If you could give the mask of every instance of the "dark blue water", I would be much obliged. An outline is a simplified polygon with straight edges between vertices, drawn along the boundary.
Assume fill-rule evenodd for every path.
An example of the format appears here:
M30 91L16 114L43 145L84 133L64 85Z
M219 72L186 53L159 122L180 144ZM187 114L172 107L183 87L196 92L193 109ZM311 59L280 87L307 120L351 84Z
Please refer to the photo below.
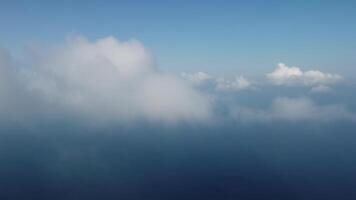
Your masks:
M223 125L211 127L199 127L185 126L173 128L148 126L129 128L84 128L60 126L33 128L9 127L1 129L0 140L0 199L113 199L195 199L212 199L216 200L245 199L356 199L356 125L349 123L336 122L319 124L294 123L282 124L265 124Z

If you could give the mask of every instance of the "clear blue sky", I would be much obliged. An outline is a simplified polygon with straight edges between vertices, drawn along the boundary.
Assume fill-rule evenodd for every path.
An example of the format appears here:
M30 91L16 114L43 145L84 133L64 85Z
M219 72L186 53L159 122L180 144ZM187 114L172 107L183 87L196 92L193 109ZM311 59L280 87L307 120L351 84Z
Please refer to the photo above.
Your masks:
M346 76L356 72L356 1L330 1L326 0L314 1L256 1L252 0L240 1L136 1L132 0L122 1L14 1L0 1L0 47L7 48L16 53L24 44L33 42L48 43L61 43L68 34L76 33L83 35L92 40L111 35L123 40L135 38L141 41L152 50L161 69L174 72L189 71L204 71L219 75L234 73L252 75L264 73L272 70L277 62L284 62L290 65L298 65L306 69L315 68L325 71L336 72Z

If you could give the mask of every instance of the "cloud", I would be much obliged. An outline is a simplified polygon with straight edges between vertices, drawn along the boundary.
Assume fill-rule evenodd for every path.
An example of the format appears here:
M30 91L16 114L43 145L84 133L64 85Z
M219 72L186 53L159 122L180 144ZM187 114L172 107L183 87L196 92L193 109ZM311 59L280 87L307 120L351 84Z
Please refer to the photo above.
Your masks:
M201 86L208 85L214 89L214 90L221 91L238 91L246 89L253 87L251 83L248 79L241 75L242 76L236 76L234 80L230 80L222 77L217 77L217 78L203 72L191 73L187 73L185 72L181 74L182 78L195 86Z
M83 37L75 37L67 40L65 44L46 51L33 52L36 56L21 73L16 73L17 78L11 78L7 73L2 73L2 82L9 80L24 80L23 88L29 93L47 104L47 108L54 116L58 110L65 110L72 113L98 120L126 121L143 119L147 120L171 122L182 121L199 121L208 119L211 114L211 102L208 96L191 87L184 81L176 77L167 75L155 68L155 63L149 51L137 40L122 42L113 37L108 37L92 42ZM11 68L7 58L3 54L0 60L2 72ZM15 96L1 92L1 98ZM7 90L14 91L15 87L11 86ZM9 106L2 102L3 106ZM40 105L39 110L44 108Z
M238 120L247 121L258 121L262 122L277 121L322 121L345 120L356 121L356 115L348 111L344 106L336 104L328 105L318 105L308 98L304 97L296 98L279 97L275 99L270 107L266 109L255 109L243 107L236 106L231 109L231 113L232 117Z
M267 79L271 82L276 85L282 85L291 86L295 85L310 86L329 85L334 84L342 80L341 76L337 74L324 73L316 70L302 71L300 68L296 67L290 67L282 63L279 63L277 68L271 73L267 74Z
M188 73L185 72L181 73L181 77L191 83L195 85L201 85L212 79L213 78L209 75L203 72L192 73Z
M227 80L223 78L217 78L216 81L216 89L222 91L237 91L246 89L251 87L251 83L243 76L237 76L234 81Z
M143 83L138 92L140 109L153 120L164 120L175 121L181 119L187 120L206 119L211 115L210 98L208 95L204 95L198 92L177 78L169 76L159 75L157 74L150 77Z
M0 49L0 122L7 121L23 121L25 117L28 117L29 111L32 110L32 106L29 106L32 101L31 97L27 94L24 87L25 83L20 79L19 74L20 69L16 68L16 64L10 54L5 49Z
M311 88L310 92L313 93L328 93L332 91L333 90L329 87L324 85L317 85L319 86L315 86Z
M43 50L29 52L32 58L24 61L14 60L5 50L0 50L0 120L10 120L23 121L37 119L55 120L59 118L69 119L73 117L77 119L88 119L92 122L129 122L143 120L153 122L198 122L221 118L226 109L228 117L237 120L246 120L267 121L276 120L299 121L303 120L326 121L339 119L354 120L356 116L340 105L328 105L320 106L306 98L293 99L287 98L277 98L269 109L256 109L239 106L233 95L222 95L219 91L238 91L253 88L251 81L242 76L238 76L233 80L222 78L217 78L203 72L193 73L182 73L180 77L169 75L156 68L155 62L149 50L136 40L120 41L113 37L106 37L93 42L83 37L74 37L68 39L64 44ZM326 92L330 90L329 85L341 79L339 75L327 74L317 71L303 71L296 67L289 67L283 64L279 64L279 68L267 76L276 84L286 85L295 84L311 86L313 92ZM204 89L205 85L213 89Z

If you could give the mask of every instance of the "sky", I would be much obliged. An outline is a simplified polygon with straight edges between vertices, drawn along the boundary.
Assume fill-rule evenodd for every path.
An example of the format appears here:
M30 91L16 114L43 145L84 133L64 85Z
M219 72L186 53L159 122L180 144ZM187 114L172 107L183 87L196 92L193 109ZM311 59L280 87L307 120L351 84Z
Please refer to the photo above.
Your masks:
M103 2L95 1L38 1L34 2L24 1L1 1L0 23L2 27L0 43L2 47L6 47L18 53L22 52L23 46L35 43L58 43L64 40L69 34L81 34L93 40L111 35L123 40L134 38L141 41L153 51L159 65L163 70L171 72L192 71L199 71L203 70L216 75L225 75L242 73L257 76L261 73L265 73L278 62L284 62L289 64L311 68L315 67L329 71L342 73L346 76L351 76L349 70L354 68L356 61L354 57L356 45L354 38L356 31L354 5L355 1L299 1L295 2L275 1L226 1L222 2L210 1L152 1L148 2L138 1L107 1Z
M273 199L312 200L345 200L356 199L356 158L356 92L355 61L356 4L352 1L324 1L152 1L148 2L128 1L0 1L0 199L51 199L55 200L106 199L156 200L164 199L213 200L246 199L257 200Z

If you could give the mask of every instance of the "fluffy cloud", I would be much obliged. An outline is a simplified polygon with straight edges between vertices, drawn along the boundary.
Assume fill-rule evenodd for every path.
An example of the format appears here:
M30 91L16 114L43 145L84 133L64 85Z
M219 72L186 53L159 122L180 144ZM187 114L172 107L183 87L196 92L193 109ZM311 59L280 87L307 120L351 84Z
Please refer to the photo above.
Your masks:
M48 109L66 110L70 112L99 120L133 120L142 119L174 122L182 120L197 121L208 119L210 115L211 103L207 96L194 89L181 79L167 75L157 70L153 59L149 51L137 40L122 42L113 37L103 38L93 43L82 37L76 37L67 40L65 44L45 52L35 52L35 59L20 73L16 73L17 79L25 80L22 86L28 93L39 98L48 105ZM12 68L4 55L0 58L1 72ZM1 73L1 81L16 80L16 78L10 78L9 74ZM2 98L14 96L1 92ZM12 86L7 88L12 91L16 89Z
M267 76L268 80L277 85L299 85L310 86L329 85L333 84L342 80L341 76L337 74L324 73L316 70L302 71L300 68L296 67L290 67L282 63L279 63L277 68L271 73L267 74Z
M232 107L231 112L232 116L236 119L244 121L260 121L264 122L280 120L278 121L321 121L344 120L348 120L356 122L356 115L348 111L344 106L336 104L330 105L318 105L311 100L304 97L300 98L296 98L278 97L273 102L270 108L264 110L262 109L254 109L243 107Z

